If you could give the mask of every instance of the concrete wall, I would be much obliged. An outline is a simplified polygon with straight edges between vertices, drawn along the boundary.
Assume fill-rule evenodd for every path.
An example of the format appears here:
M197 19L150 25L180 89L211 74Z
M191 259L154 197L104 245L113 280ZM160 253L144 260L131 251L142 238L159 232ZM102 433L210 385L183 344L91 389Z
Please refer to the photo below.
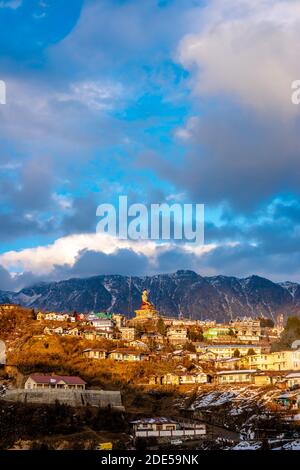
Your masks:
M48 390L44 389L36 390L12 389L14 390L8 390L2 398L8 401L19 401L25 403L39 403L52 404L57 401L71 406L94 406L104 408L110 406L115 409L124 410L121 398L121 393L118 391L109 391L87 390L83 391L77 390L50 389Z
M6 346L4 342L5 341L0 340L0 363L1 365L5 365L6 363Z

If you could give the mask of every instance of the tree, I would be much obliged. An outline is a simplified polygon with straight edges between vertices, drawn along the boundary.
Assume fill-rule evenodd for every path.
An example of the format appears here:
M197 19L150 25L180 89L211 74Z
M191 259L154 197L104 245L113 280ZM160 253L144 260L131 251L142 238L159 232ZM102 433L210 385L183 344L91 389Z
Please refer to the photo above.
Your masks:
M240 357L240 351L237 349L235 349L233 355L233 357L238 358Z
M279 343L277 343L277 345L279 349L290 348L293 342L297 340L300 340L300 319L297 317L293 316L288 318L283 332L280 339Z
M141 324L137 324L135 327L136 331L136 336L138 339L141 338L141 337L144 332L144 328Z
M184 345L184 349L190 352L195 353L196 351L195 345L191 342L186 342Z
M188 339L191 341L203 341L203 333L202 329L198 327L199 328L189 328L187 332Z
M152 350L152 352L156 350L157 348L157 344L155 340L156 339L150 338L149 337L148 345L151 352Z
M255 355L255 352L253 348L249 348L247 353L248 357L250 355Z
M166 333L167 329L163 319L164 318L160 317L159 318L157 322L157 329L158 333L159 333L164 336L166 335Z

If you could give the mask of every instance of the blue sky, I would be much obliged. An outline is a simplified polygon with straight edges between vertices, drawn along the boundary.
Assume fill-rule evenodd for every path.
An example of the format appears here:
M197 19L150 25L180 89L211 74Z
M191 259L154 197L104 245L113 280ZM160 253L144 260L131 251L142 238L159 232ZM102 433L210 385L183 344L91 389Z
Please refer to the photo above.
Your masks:
M300 7L292 0L164 0L0 0L0 78L7 84L7 104L0 106L0 289L17 289L37 281L107 273L142 275L186 269L192 269L204 275L222 274L244 276L254 273L279 281L288 279L300 282L299 107L291 103L291 82L300 78ZM196 249L172 243L163 245L124 243L95 237L97 204L116 201L123 194L128 195L130 202L157 203L176 201L202 203L206 206L205 247Z

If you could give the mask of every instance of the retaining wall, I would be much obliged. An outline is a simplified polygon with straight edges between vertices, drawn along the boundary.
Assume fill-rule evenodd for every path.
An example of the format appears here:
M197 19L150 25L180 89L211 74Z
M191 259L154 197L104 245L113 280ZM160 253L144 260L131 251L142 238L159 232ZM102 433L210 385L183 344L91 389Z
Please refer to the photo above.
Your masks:
M115 409L124 410L122 403L121 395L120 391L87 390L83 391L76 390L48 389L33 390L17 389L7 390L2 399L9 401L19 401L25 403L39 403L52 404L57 401L72 406L94 406L104 408L110 407Z

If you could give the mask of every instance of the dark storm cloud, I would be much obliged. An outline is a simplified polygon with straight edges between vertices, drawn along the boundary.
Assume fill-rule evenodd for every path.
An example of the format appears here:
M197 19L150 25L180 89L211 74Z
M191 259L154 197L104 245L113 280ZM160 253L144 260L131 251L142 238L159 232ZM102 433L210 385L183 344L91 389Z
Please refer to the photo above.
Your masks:
M37 216L28 217L23 213L0 213L0 241L9 241L23 238L28 236L37 235L48 235L55 232L57 230L57 226L55 220L39 220Z
M193 200L208 204L216 204L224 201L229 202L237 211L248 212L256 208L264 202L268 202L277 194L288 192L299 195L300 162L299 158L300 150L300 142L299 138L300 122L285 124L272 118L258 117L252 112L239 109L224 105L210 110L206 110L205 114L196 121L187 144L185 156L179 161L168 161L157 155L152 155L151 161L146 157L141 156L139 165L150 168L160 176L176 185L179 189L187 192Z
M0 265L0 291L18 291L23 288L34 284L43 281L52 280L51 276L49 277L44 277L35 275L31 272L27 272L12 276L4 267Z
M294 251L288 262L285 254L279 251L266 252L264 245L254 245L245 242L234 246L219 246L201 256L185 251L179 247L172 247L167 250L163 249L157 255L155 263L151 263L146 256L134 253L132 250L124 249L109 255L89 250L84 250L80 252L73 266L65 265L55 266L51 272L42 276L28 272L12 277L4 268L0 266L0 290L17 291L24 287L30 286L40 282L56 281L73 277L84 278L96 275L134 275L138 276L171 273L179 269L192 270L202 275L217 275L221 274L230 276L245 277L254 274L271 279L276 282L288 280L297 282L298 278L300 258L300 249Z
M195 6L195 2L191 0L182 0L178 2L167 2L163 4L154 0L143 1L139 0L118 1L106 0L99 1L89 0L83 9L80 21L73 33L57 48L53 48L49 53L54 52L57 60L61 60L61 66L65 68L65 62L75 58L78 63L90 72L98 68L100 64L110 70L126 65L131 60L137 61L142 60L145 64L145 57L156 56L168 55L170 48L175 48L190 24L189 17Z
M157 259L156 268L155 272L160 273L169 273L174 272L177 270L191 269L195 269L197 265L197 256L192 253L188 253L179 247L172 247L166 251L165 249L161 250L158 249L158 254Z
M42 158L35 158L29 159L18 166L12 171L5 171L0 174L0 194L1 198L0 221L0 240L11 240L23 237L54 233L58 227L57 220L49 215L51 210L55 209L57 204L53 198L53 194L56 178L49 158L46 157Z
M121 249L112 254L101 253L89 250L84 250L80 252L74 265L70 267L66 265L62 266L56 266L51 276L58 278L79 277L86 277L101 274L139 275L146 274L149 267L149 262L147 257L136 253L128 249Z
M66 234L95 231L97 222L96 215L96 209L98 205L94 196L85 196L87 197L76 198L73 202L71 214L66 214L63 218L61 225L62 232Z
M0 265L0 290L9 291L13 289L14 287L14 283L12 278L10 274L4 267Z
M300 250L294 251L292 256L287 259L285 253L278 252L266 253L263 246L255 246L245 243L240 245L219 247L203 256L198 262L197 271L201 273L208 271L218 274L231 275L239 277L246 277L254 273L271 279L275 281L284 281L289 280L299 282L299 276Z
M11 198L13 205L17 211L20 210L43 210L48 209L51 201L52 191L53 191L55 178L51 162L48 158L44 157L31 159L23 165L20 172L20 176L18 184L12 187L11 192Z

